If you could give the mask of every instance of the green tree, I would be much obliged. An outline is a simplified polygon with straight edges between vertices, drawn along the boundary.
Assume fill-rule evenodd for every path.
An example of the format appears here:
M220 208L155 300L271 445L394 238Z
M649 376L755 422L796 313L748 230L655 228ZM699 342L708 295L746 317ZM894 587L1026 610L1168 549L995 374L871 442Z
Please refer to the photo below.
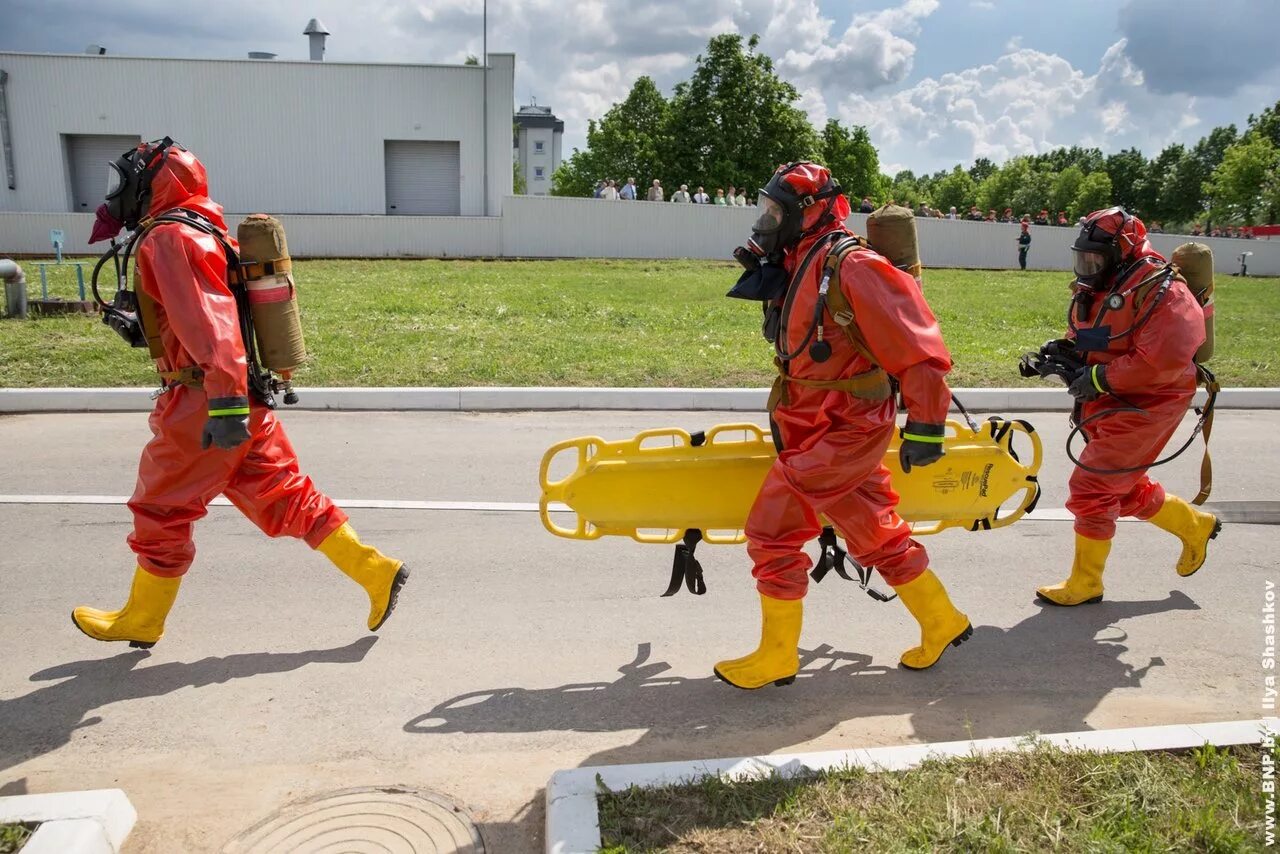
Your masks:
M575 149L553 176L553 195L591 195L597 181L608 177L623 183L628 177L636 177L640 187L644 187L655 177L670 183L664 148L669 134L670 106L650 77L642 76L636 80L625 100L612 106L599 121L588 121L587 150Z
M951 207L955 207L958 215L963 215L976 201L977 185L972 176L958 164L954 169L937 183L934 198L936 205L945 215Z
M1052 214L1065 210L1071 219L1089 211L1081 211L1075 208L1075 201L1086 178L1085 172L1078 165L1069 165L1054 176L1049 201L1049 207Z
M926 202L930 201L924 196L913 171L909 170L900 170L891 180L887 192L888 198L892 199L896 205L914 208L922 201Z
M816 158L820 150L818 137L803 111L794 106L800 96L794 86L778 77L768 56L755 52L760 39L754 35L744 44L741 35L728 33L711 38L705 54L698 56L692 78L676 86L671 100L667 174L682 180L710 186L744 185L762 186L780 163Z
M1187 156L1185 146L1176 143L1168 146L1154 159L1149 162L1145 180L1151 199L1149 206L1144 212L1148 218L1162 221L1189 222L1199 216L1195 212L1185 218L1177 216L1172 212L1190 207L1194 211L1198 210L1199 200L1199 189L1186 176L1185 172L1179 173L1179 166Z
M1141 217L1149 216L1156 203L1156 191L1159 185L1152 185L1148 180L1149 163L1137 148L1128 148L1107 157L1104 168L1111 180L1114 203Z
M1033 156L1031 161L1044 171L1055 172L1060 172L1072 166L1078 167L1083 173L1087 173L1100 170L1104 167L1104 156L1099 148L1083 148L1079 146L1072 146L1069 148L1061 147L1045 153Z
M994 208L999 214L1006 208L1012 208L1015 218L1027 213L1034 217L1039 211L1048 207L1053 185L1054 173L1036 165L1030 157L1020 156L1010 160L980 184L977 191L977 204L984 212Z
M1209 182L1214 172L1222 161L1227 150L1238 141L1237 127L1233 124L1216 128L1198 142L1190 151L1191 167L1184 180L1190 181L1199 180L1200 196L1199 210L1208 210L1214 208L1214 203Z
M1268 221L1274 216L1274 199L1268 199L1280 168L1280 153L1268 137L1260 134L1251 139L1236 144L1227 149L1221 162L1213 173L1207 188L1213 201L1213 214L1218 221L1229 220L1252 226L1261 212Z
M1113 206L1113 190L1110 177L1104 170L1088 173L1080 184L1077 192L1068 210L1076 212L1072 215L1077 217L1098 210Z
M1245 137L1251 137L1261 136L1270 140L1276 147L1280 149L1280 100L1275 105L1265 108L1259 116L1249 115Z
M476 66L480 65L478 56L468 54L464 61L464 65L471 66Z
M513 193L517 195L523 195L527 193L527 186L524 174L520 167L520 163L516 160L513 164Z
M998 167L989 159L984 157L975 159L973 166L967 171L975 184L979 184L995 172Z
M824 128L821 140L821 159L839 183L844 193L855 206L861 198L868 197L879 203L884 191L879 170L878 154L863 126L853 126L846 129L835 119L829 119Z

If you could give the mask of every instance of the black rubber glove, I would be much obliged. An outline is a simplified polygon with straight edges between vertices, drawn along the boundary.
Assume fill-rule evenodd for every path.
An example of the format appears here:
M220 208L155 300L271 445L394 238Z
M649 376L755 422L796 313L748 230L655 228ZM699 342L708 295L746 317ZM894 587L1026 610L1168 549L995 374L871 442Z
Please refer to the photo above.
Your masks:
M207 421L202 433L201 444L202 449L208 449L211 445L226 450L231 450L241 445L250 438L247 415L240 416L226 416L210 417Z
M944 424L928 424L915 422L908 420L902 431L902 441L899 453L899 462L904 473L910 473L913 466L925 466L935 463L945 455L943 443L946 428Z
M1082 368L1070 384L1067 391L1078 401L1087 402L1095 400L1103 394L1109 391L1105 378L1105 368L1101 364Z
M223 397L208 399L208 419L202 433L201 442L202 449L208 449L211 445L226 450L234 449L250 438L248 423L250 412L248 397Z

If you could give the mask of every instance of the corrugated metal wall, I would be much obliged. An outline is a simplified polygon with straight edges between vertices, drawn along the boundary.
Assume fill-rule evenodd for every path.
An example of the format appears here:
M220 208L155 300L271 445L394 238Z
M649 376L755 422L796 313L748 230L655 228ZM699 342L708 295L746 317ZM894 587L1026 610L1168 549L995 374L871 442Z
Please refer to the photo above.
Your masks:
M695 258L729 260L733 249L747 239L758 210L643 202L609 202L592 199L512 196L505 200L501 218L283 215L291 250L300 257L494 257ZM1016 269L1018 226L938 220L917 220L924 266ZM48 229L64 228L68 239L66 252L92 253L85 243L92 226L92 216L81 214L21 214L0 212L0 253L49 254ZM1253 252L1248 268L1253 275L1280 276L1280 240L1207 239L1200 239L1213 248L1218 273L1238 272L1240 252ZM1032 269L1069 270L1075 229L1033 226L1029 265ZM1181 235L1152 235L1152 243L1167 256L1189 237ZM847 225L865 234L865 215L853 215Z
M17 181L12 191L0 181L0 211L67 211L70 197L62 135L137 135L149 140L169 134L200 156L210 175L212 194L231 209L297 213L386 214L383 140L457 140L460 150L460 205L463 216L484 213L483 70L477 67L220 60L190 60L0 53L0 67L9 72L8 92ZM490 213L499 213L502 199L511 193L510 134L513 100L514 55L492 54L489 73Z
M71 210L78 212L94 212L103 201L103 196L107 190L109 174L111 170L109 165L140 141L137 136L119 136L113 135L91 136L68 135L63 138L66 150L68 178L71 194Z

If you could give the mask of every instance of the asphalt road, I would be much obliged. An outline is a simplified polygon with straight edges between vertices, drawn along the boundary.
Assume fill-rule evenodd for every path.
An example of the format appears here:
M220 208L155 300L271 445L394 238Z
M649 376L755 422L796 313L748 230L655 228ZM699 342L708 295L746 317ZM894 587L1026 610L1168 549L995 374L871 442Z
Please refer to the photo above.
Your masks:
M1032 603L1034 586L1062 578L1070 563L1070 524L1029 520L993 533L949 532L927 539L934 565L977 628L972 639L924 674L898 670L897 655L915 642L916 626L898 602L881 605L834 576L815 588L807 601L804 675L791 687L741 693L710 677L712 662L751 650L758 635L758 611L743 547L702 547L709 594L660 599L670 567L670 549L615 539L584 543L555 539L532 513L354 509L353 522L365 538L409 562L414 572L394 616L376 637L366 633L363 593L299 542L266 540L232 508L214 508L197 529L198 555L160 644L147 654L95 643L76 632L67 615L77 603L115 608L124 599L133 564L124 539L131 521L123 505L0 504L0 748L0 794L124 787L141 813L130 852L213 851L287 801L355 786L402 784L431 788L458 800L477 819L491 852L534 852L542 848L542 785L556 768L695 758L1262 716L1263 585L1280 579L1276 528L1234 524L1214 543L1206 569L1188 580L1173 573L1177 542L1147 524L1122 523L1108 570L1106 602L1077 610L1044 609ZM353 499L531 502L537 498L536 468L543 449L560 439L589 433L617 439L656 425L700 429L742 414L575 412L528 414L295 413L284 416L305 468L330 495ZM0 495L128 495L147 428L141 414L0 417ZM1214 430L1217 500L1275 499L1280 412L1223 412ZM1064 415L1030 416L1046 439L1044 508L1061 508L1065 498ZM1173 491L1192 495L1198 482L1199 445L1160 476Z

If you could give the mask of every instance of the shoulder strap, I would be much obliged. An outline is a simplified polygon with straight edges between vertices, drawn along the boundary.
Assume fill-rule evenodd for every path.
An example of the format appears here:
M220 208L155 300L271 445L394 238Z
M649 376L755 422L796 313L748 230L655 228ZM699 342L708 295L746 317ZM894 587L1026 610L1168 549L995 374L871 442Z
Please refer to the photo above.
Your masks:
M855 315L852 307L840 286L840 269L845 258L851 253L868 247L866 241L858 235L851 235L840 240L831 247L824 262L824 267L830 274L829 286L826 298L828 308L834 321L843 331L851 346L874 365L879 366L855 322Z
M1212 464L1209 447L1217 395L1221 388L1213 373L1205 366L1197 364L1197 383L1205 388L1207 395L1206 403L1200 413L1200 423L1198 427L1204 442L1204 452L1202 458L1200 478L1200 491L1191 503L1195 505L1201 505L1209 498L1212 488Z

